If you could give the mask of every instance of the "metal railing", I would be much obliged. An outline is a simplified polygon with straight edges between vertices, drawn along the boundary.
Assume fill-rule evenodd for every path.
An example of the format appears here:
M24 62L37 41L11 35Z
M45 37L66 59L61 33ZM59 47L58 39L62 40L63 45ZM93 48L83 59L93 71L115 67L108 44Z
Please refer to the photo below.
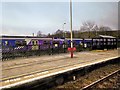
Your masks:
M66 44L62 43L64 44L56 44L50 45L52 44L38 45L32 45L18 46L12 46L14 47L8 46L2 46L2 58L3 62L5 60L12 59L20 57L25 57L36 56L47 55L51 55L63 53L67 53L69 51L67 50L69 46L70 45ZM75 45L75 44L72 46L76 47L76 51L78 52L86 50L89 50L90 47L85 47L84 49L84 46L80 45Z

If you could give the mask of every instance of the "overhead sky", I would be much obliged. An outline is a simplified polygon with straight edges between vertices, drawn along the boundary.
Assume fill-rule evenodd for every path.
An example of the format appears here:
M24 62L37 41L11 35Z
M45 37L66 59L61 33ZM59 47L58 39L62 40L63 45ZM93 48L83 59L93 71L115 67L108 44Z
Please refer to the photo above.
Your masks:
M64 25L64 30L69 30L70 25L69 21L70 23L69 16L70 18L69 11L69 2L13 2L9 2L5 1L7 2L2 2L2 6L0 6L1 10L2 10L2 14L0 14L2 21L0 24L2 27L2 35L32 35L32 33L36 33L35 34L39 31L40 31L44 34L53 33L57 30L59 29L63 29L63 24L66 23L66 25ZM93 21L99 26L109 26L110 28L115 30L118 29L118 3L116 2L74 2L72 3L73 9L73 30L79 30L83 22L88 21Z

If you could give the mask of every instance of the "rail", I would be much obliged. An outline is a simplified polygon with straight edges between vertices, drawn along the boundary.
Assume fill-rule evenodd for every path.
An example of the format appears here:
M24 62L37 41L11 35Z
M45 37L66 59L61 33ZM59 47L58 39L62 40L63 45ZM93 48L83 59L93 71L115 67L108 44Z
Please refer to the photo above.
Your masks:
M113 76L117 74L118 73L120 73L120 69L118 70L117 70L110 74L94 82L86 86L79 90L89 90L90 89L99 83L103 82L104 80L108 79Z

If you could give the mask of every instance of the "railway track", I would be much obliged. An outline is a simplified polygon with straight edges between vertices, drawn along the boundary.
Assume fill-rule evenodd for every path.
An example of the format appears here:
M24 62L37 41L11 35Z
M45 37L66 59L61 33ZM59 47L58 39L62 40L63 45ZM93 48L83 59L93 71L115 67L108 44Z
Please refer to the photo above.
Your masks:
M89 90L93 88L100 83L105 81L106 80L107 80L112 77L119 73L120 73L120 69L113 72L114 73L109 74L106 76L90 84L86 86L79 90Z

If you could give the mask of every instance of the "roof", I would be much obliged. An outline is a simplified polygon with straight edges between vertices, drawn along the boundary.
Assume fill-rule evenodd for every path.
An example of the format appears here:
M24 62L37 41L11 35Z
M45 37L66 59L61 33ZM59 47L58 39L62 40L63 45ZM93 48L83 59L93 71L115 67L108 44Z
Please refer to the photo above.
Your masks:
M100 38L116 38L116 37L104 35L99 35Z

